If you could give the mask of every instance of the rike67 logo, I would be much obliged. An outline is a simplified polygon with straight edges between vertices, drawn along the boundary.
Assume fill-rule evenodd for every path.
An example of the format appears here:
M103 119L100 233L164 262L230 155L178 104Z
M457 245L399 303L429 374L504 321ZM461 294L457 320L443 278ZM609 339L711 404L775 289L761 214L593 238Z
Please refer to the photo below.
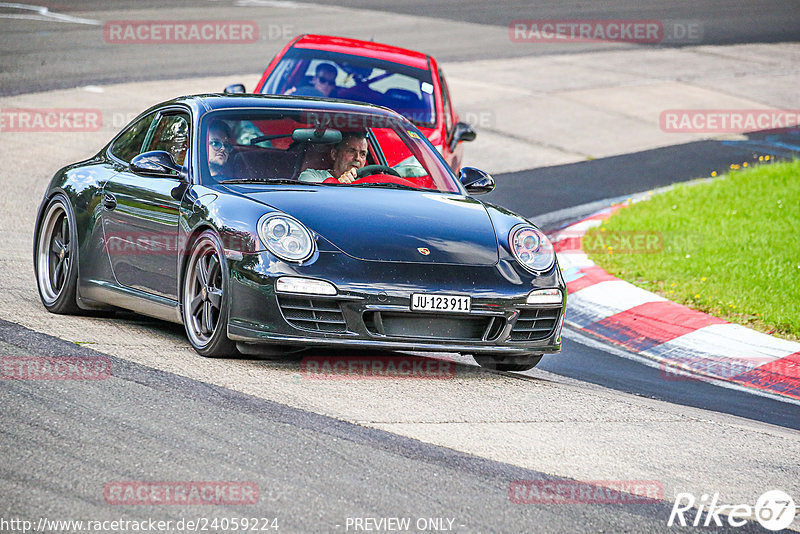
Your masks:
M794 501L786 492L779 490L772 490L766 492L759 497L754 506L748 504L730 505L718 505L719 493L715 493L709 500L709 496L704 493L697 502L694 495L690 493L678 493L667 524L670 528L676 524L680 526L709 527L723 527L725 522L731 527L740 527L746 525L748 520L755 520L764 528L771 531L785 530L795 519L797 508Z

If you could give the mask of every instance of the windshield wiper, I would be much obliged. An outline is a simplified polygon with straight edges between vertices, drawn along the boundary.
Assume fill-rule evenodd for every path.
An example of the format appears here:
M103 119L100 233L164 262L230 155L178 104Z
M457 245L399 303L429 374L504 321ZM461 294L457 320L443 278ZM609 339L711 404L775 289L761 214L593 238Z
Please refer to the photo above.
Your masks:
M220 184L276 184L303 185L308 185L309 182L301 182L296 180L284 179L227 179L217 182Z
M373 182L371 183L367 183L349 184L350 186L367 187L378 187L399 189L414 190L419 190L420 188L389 182Z

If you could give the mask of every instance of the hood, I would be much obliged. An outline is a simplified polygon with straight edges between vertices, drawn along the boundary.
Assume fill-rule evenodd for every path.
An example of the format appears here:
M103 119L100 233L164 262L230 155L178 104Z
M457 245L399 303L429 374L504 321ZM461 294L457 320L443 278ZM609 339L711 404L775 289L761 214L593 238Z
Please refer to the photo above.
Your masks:
M431 128L420 126L418 128L428 139L434 146L441 145L443 141L440 130L437 128Z
M395 166L412 155L409 149L398 137L389 135L382 135L381 132L375 132L377 139L389 166ZM427 137L430 142L435 146L442 146L442 139L438 129L433 128L419 127L420 132Z
M484 206L478 201L461 195L385 189L331 186L304 188L278 188L256 192L239 191L254 199L297 218L310 229L320 234L343 252L355 258L372 261L461 264L466 265L495 265L498 260L497 240L492 222Z

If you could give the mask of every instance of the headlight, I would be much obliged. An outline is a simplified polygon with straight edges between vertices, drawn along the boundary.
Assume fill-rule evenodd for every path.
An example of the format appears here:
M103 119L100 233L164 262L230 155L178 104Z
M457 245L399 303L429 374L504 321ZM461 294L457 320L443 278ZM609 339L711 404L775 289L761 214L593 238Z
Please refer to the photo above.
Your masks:
M531 271L538 272L549 270L553 265L555 258L555 254L554 249L550 241L542 232L535 228L527 225L520 225L513 228L509 234L509 242L512 252L518 261L527 269Z
M258 221L258 233L262 242L273 254L282 259L289 261L299 262L309 258L314 250L314 242L310 233L300 222L284 214L266 214Z

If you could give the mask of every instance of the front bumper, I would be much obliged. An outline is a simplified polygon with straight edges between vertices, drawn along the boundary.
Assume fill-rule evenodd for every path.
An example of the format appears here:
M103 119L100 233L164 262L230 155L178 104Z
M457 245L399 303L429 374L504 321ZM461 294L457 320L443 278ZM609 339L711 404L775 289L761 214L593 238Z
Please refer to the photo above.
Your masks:
M298 266L277 260L268 253L245 254L240 258L229 259L231 307L228 324L228 337L236 342L301 346L365 348L396 350L443 351L505 355L537 354L559 352L561 344L560 333L566 302L566 289L557 264L546 274L535 276L509 261L501 260L496 266L476 266L371 262L358 260L338 252L321 252L312 264ZM471 295L472 305L470 313L411 312L409 303L412 293ZM339 293L334 296L321 296L275 293L275 280L286 275L324 280L335 285ZM529 305L525 303L530 290L560 288L562 293L562 303L549 305Z

